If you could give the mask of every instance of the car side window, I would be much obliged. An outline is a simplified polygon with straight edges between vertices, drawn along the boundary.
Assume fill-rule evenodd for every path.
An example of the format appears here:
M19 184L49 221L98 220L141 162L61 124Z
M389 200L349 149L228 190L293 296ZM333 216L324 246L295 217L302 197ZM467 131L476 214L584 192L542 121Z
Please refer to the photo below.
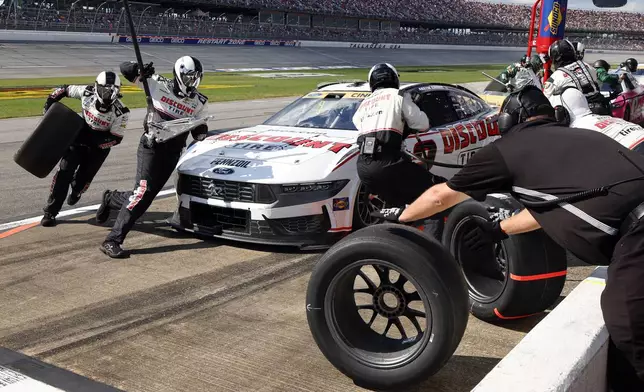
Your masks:
M458 121L459 119L449 99L447 91L443 90L437 91L430 91L421 94L421 99L418 105L419 107L428 117L431 127L436 127Z
M477 99L469 94L462 92L450 91L449 94L451 103L460 120L466 119L477 115L485 111L484 105Z

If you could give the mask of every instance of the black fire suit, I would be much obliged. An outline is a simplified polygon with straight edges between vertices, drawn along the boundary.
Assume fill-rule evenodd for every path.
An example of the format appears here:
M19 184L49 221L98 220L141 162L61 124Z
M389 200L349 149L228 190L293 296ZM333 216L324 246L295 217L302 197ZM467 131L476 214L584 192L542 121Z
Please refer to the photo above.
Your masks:
M58 170L55 174L50 188L50 192L44 212L55 217L60 211L71 185L71 193L78 197L88 189L93 179L110 153L112 147L122 142L123 132L127 126L130 111L117 99L107 110L101 107L94 92L94 85L65 85L55 90L47 99L44 110L47 111L51 105L65 97L80 99L85 126L60 161Z
M433 185L446 180L436 176L404 155L402 151L404 141L410 133L428 130L429 122L425 113L421 111L408 95L401 96L398 89L384 88L375 91L363 101L353 117L353 121L359 132L358 143L360 147L360 154L357 161L357 169L360 180L370 192L376 194L390 207L401 207L412 202ZM442 215L426 222L426 230L439 239L442 234L443 221ZM369 153L366 142L371 139L375 139L374 151Z
M121 209L114 225L106 240L122 244L138 218L142 216L172 174L179 160L187 139L188 132L161 143L157 142L150 144L145 133L141 137L137 153L137 172L133 191L115 191L109 193L108 200L104 200L110 209ZM148 78L148 83L155 111L153 121L174 119L199 116L207 112L207 97L199 93L192 97L182 96L174 86L174 81L159 75L155 74ZM138 79L139 72L137 63L131 62L121 63L121 72L128 81L143 85ZM207 132L207 127L200 127L201 134ZM193 137L199 136L193 132Z

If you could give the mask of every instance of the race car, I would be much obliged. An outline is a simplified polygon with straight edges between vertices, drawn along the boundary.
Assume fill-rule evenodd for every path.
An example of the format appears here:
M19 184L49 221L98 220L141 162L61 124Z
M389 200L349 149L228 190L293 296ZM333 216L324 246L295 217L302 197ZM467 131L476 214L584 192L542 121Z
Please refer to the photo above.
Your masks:
M639 124L644 123L644 86L635 75L618 70L612 70L608 73L618 75L624 73L634 88L631 89L623 80L620 84L620 89L616 97L609 83L603 83L600 87L602 94L606 97L614 97L611 101L611 109L613 117L621 118L627 121Z
M383 208L384 204L360 184L356 166L358 153L357 134L352 118L363 99L370 95L369 84L363 81L320 84L317 89L295 100L260 125L248 128L214 131L204 140L189 147L179 161L176 193L178 205L169 223L176 229L208 236L227 238L249 242L295 246L306 249L327 247L351 231L377 222L371 215L372 211ZM498 111L492 108L473 92L461 86L435 83L401 83L400 93L420 94L419 107L428 115L432 129L407 139L406 148L417 157L424 157L437 163L428 168L438 176L450 178L460 169L436 166L440 163L459 165L466 163L477 150L500 137L497 121Z

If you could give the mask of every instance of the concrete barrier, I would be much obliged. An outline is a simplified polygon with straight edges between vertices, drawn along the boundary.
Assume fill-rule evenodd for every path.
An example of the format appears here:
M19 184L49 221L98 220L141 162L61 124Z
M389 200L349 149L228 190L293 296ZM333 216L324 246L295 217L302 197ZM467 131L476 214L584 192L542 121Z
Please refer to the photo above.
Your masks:
M608 336L600 307L600 296L605 286L606 267L598 267L591 276L580 283L563 301L526 335L523 339L471 392L552 392L556 391L577 392L607 392L606 377L606 363Z

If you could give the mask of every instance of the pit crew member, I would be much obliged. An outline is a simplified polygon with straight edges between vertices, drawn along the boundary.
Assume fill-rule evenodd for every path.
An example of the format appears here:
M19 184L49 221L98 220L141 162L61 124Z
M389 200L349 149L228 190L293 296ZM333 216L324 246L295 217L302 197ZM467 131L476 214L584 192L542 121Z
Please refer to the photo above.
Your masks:
M114 226L100 247L100 251L113 258L125 258L129 255L121 246L136 221L147 209L174 171L187 140L187 132L163 142L158 142L150 138L146 131L141 137L137 152L137 170L134 191L104 191L102 202L96 214L96 219L100 224L108 219L111 208L120 210ZM174 78L169 79L154 73L154 68L152 63L143 66L142 77L147 78L154 108L152 121L167 120L200 116L207 112L207 98L196 90L203 76L203 68L199 60L190 56L183 56L175 62L173 70ZM138 64L134 62L125 62L120 65L122 75L129 81L142 86ZM193 138L203 141L207 132L207 125L202 125L191 131Z
M551 59L555 70L544 85L544 93L549 99L553 96L561 94L565 88L570 86L576 88L582 92L588 101L591 109L595 114L607 115L611 114L609 102L601 93L597 77L597 71L588 64L577 59L577 55L574 46L570 41L565 39L554 42L549 48L548 57Z
M610 66L605 60L601 59L596 61L593 65L597 73L597 77L600 82L604 83L608 83L613 91L619 91L620 87L619 82L624 78L622 73L622 75L609 74Z
M509 91L520 89L527 85L534 85L541 88L541 82L533 69L530 59L525 54L519 63L511 64L507 67L505 71L501 73L500 80L505 84Z
M81 196L88 188L109 154L113 146L120 144L123 138L123 132L127 126L129 115L129 109L119 100L121 83L120 78L114 72L104 71L97 76L93 85L63 85L52 92L48 97L44 106L45 114L52 104L66 97L73 98L81 100L82 116L85 121L85 126L61 159L58 169L53 178L48 199L44 211L44 215L41 221L42 226L48 227L57 225L56 218L61 209L66 197L68 205L74 205L80 200ZM71 191L67 197L71 186Z
M609 265L607 283L601 299L603 315L610 336L608 354L608 380L614 392L644 390L644 253L644 157L599 132L565 127L556 123L554 110L542 92L532 86L509 95L502 105L499 124L503 137L479 150L454 177L446 183L433 186L403 211L399 218L400 222L410 222L433 215L467 199L483 200L490 193L510 193L521 198L526 206L524 210L499 223L480 221L477 228L467 235L466 244L475 249L498 242L510 235L541 229L560 245L587 263ZM529 207L526 201L542 201L556 197L545 205ZM560 199L574 194L587 197L566 203ZM581 193L594 188L607 189L603 191ZM548 159L543 159L543 151L548 151Z
M577 89L569 88L560 96L560 100L555 108L559 123L575 128L591 129L602 133L617 141L624 146L630 149L644 154L644 128L638 125L619 118L608 116L601 116L592 113L584 96Z
M620 64L620 68L625 71L632 73L633 73L637 72L638 68L638 62L636 59L632 58L628 58L625 62Z
M399 92L399 75L395 67L387 63L373 65L368 75L368 80L372 94L361 103L353 117L353 121L359 133L357 142L360 147L360 152L357 162L357 169L360 180L370 192L376 194L389 206L399 207L412 202L427 188L443 179L435 176L421 166L408 159L402 152L404 140L411 133L426 131L430 127L427 115L421 111L409 95L401 96ZM444 221L437 219L426 224L426 231L440 238Z

